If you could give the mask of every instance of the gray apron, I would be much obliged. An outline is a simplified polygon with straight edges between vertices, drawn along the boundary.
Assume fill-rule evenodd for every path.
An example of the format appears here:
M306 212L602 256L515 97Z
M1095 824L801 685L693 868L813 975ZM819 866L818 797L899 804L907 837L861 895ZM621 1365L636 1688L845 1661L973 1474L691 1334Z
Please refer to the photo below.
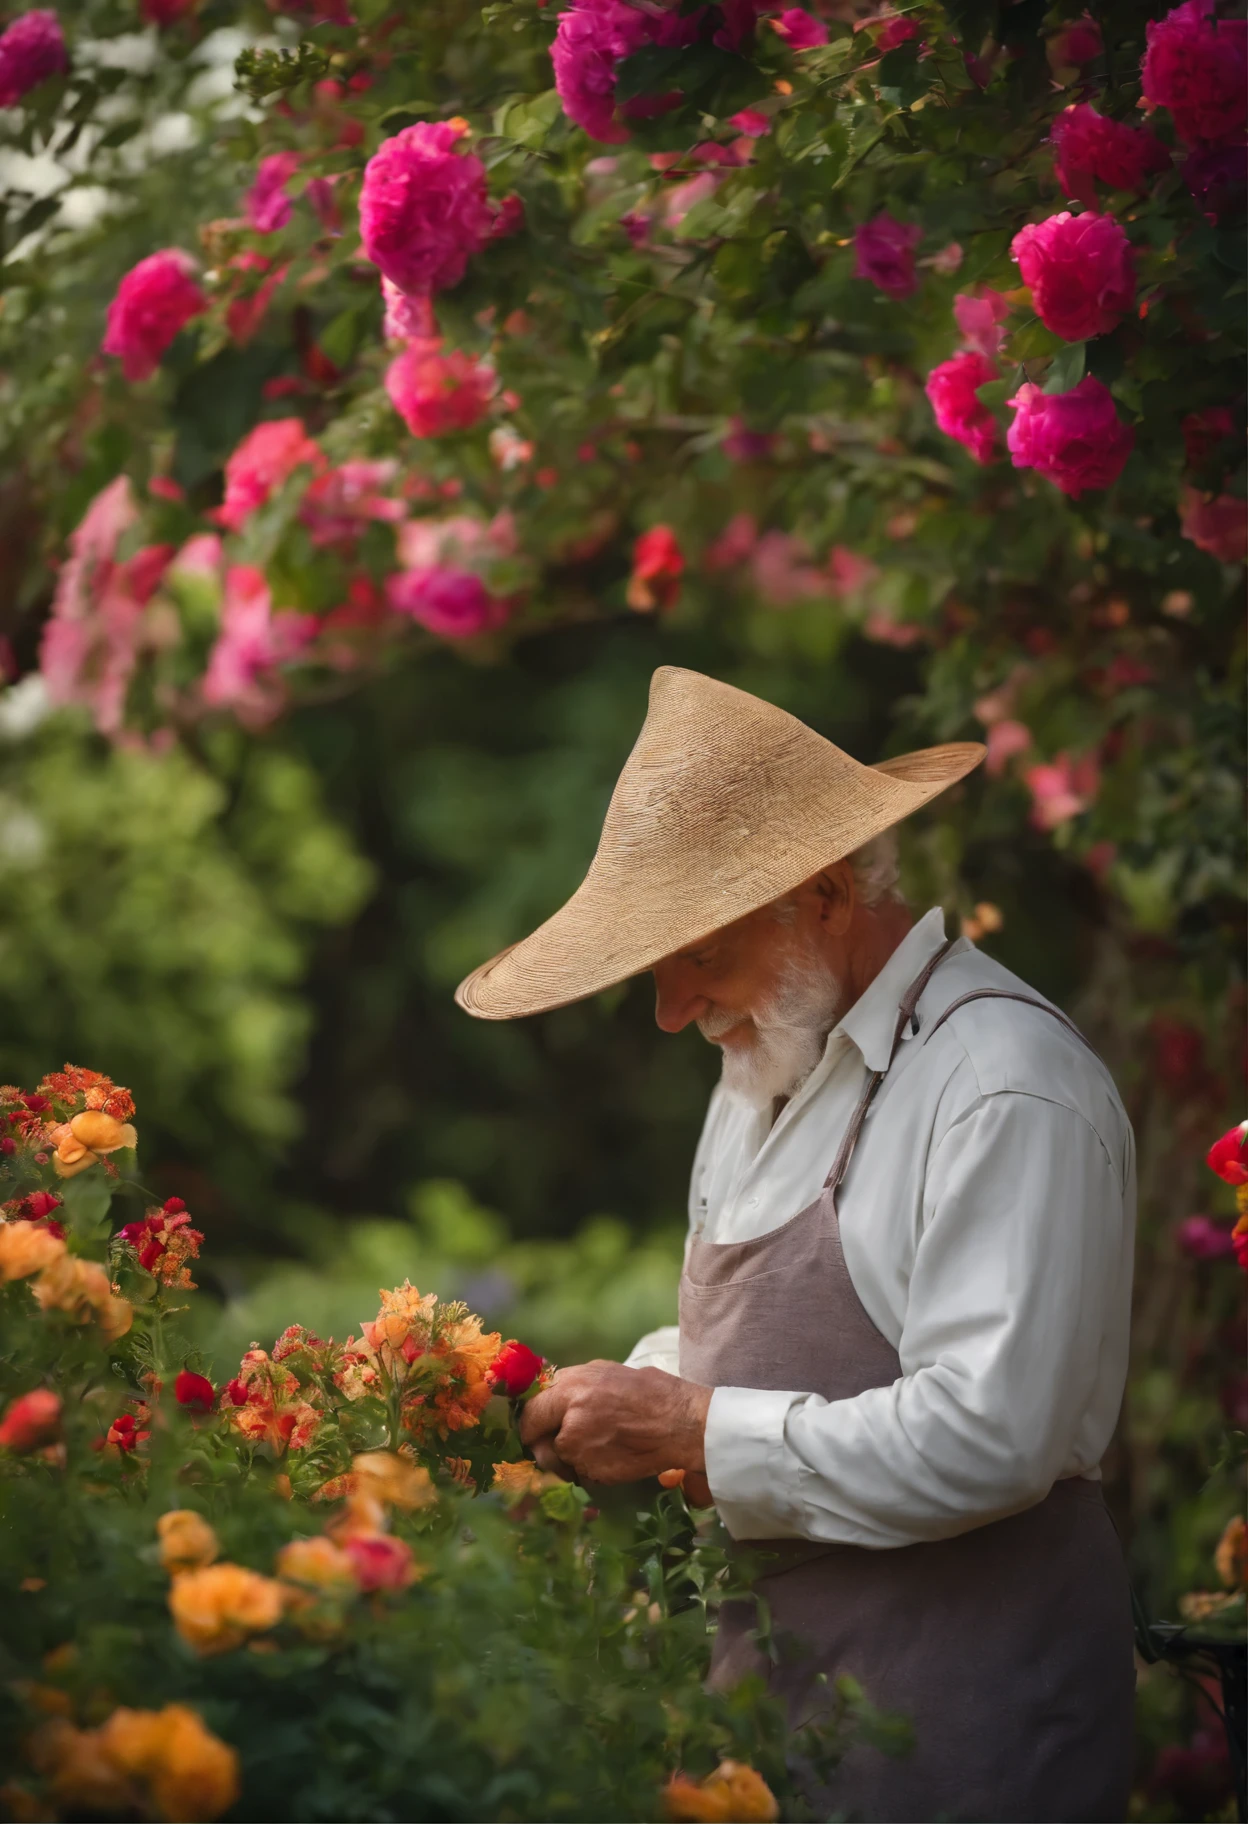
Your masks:
M818 1707L813 1675L851 1673L877 1707L906 1714L915 1728L913 1753L897 1759L861 1742L851 1748L826 1787L811 1792L818 1813L884 1824L939 1820L1093 1824L1126 1818L1132 1756L1134 1671L1129 1589L1121 1549L1098 1484L1076 1477L1059 1482L1036 1506L947 1539L885 1550L789 1539L743 1543L769 1566L754 1586L768 1605L778 1659L763 1655L753 1603L725 1604L713 1652L711 1682L724 1689L751 1672L765 1677L797 1727ZM841 1246L835 1199L883 1072L871 1073L820 1197L781 1227L752 1241L722 1244L692 1239L680 1287L681 1376L702 1384L814 1392L832 1402L895 1383L902 1376L897 1352L872 1323L853 1288ZM912 985L900 1007L892 1056L933 972L951 946L946 944ZM953 1002L930 1027L924 1043L955 1008L975 998L1031 998L983 989Z

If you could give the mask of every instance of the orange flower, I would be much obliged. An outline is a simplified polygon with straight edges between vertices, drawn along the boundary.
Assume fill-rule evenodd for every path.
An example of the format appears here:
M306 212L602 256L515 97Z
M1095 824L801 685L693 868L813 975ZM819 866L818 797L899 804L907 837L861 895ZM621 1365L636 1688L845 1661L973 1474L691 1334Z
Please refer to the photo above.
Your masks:
M377 1500L390 1506L411 1510L427 1507L436 1501L437 1495L428 1470L394 1453L379 1451L356 1455L353 1459L352 1469L358 1491L371 1495Z
M671 1778L661 1792L666 1817L671 1820L706 1821L710 1824L770 1824L779 1817L778 1803L766 1783L757 1772L744 1764L725 1759L703 1782L697 1783L678 1773Z
M134 1312L128 1301L115 1294L107 1274L99 1264L70 1256L62 1247L61 1252L40 1273L33 1287L36 1299L44 1310L57 1309L65 1311L75 1322L86 1323L94 1316L106 1341L112 1343L130 1330Z
M237 1756L234 1750L206 1729L197 1713L177 1703L156 1712L118 1708L96 1733L105 1758L139 1785L150 1798L150 1811L157 1817L186 1824L217 1819L236 1802L240 1791Z
M308 1446L320 1423L321 1413L304 1396L296 1375L272 1362L264 1350L252 1349L244 1355L237 1378L227 1384L221 1406L238 1432L255 1442L268 1444L279 1452Z
M51 1125L46 1131L48 1142L56 1146L52 1164L60 1177L71 1177L88 1168L103 1156L124 1148L134 1148L137 1144L137 1133L133 1126L100 1109L89 1108L73 1116L68 1122Z
M26 1220L0 1223L0 1281L10 1281L28 1277L45 1269L67 1253L65 1242L43 1226Z
M1218 1574L1226 1588L1233 1590L1248 1589L1248 1525L1242 1517L1236 1515L1227 1525L1215 1551L1215 1564Z
M134 1797L122 1773L103 1748L98 1731L79 1730L64 1718L53 1718L36 1729L27 1743L27 1755L34 1770L45 1778L58 1813L69 1810L105 1815L124 1815L131 1809Z
M515 1462L498 1462L493 1467L492 1490L500 1495L507 1507L515 1507L528 1498L538 1496L547 1489L560 1486L560 1478L553 1474L541 1471L535 1463L526 1458Z
M157 1519L157 1531L162 1565L170 1575L211 1564L219 1555L219 1543L212 1527L202 1516L193 1510L180 1509L167 1512Z
M297 1585L329 1595L352 1595L356 1588L354 1569L347 1553L326 1536L292 1540L279 1551L275 1567L279 1578L285 1583Z
M228 1651L243 1643L249 1634L266 1632L282 1618L283 1594L279 1583L240 1566L226 1562L188 1571L175 1577L169 1596L169 1607L179 1634L186 1643L205 1656Z

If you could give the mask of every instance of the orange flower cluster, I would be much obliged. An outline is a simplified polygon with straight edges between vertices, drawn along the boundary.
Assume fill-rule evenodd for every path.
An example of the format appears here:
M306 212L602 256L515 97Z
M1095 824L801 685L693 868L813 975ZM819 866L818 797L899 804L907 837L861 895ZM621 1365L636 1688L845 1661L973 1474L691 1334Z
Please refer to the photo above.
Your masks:
M169 1608L180 1637L203 1657L232 1650L253 1635L267 1632L283 1618L284 1594L279 1582L229 1562L203 1564L175 1573L169 1595Z
M696 1782L679 1773L673 1775L661 1792L665 1816L675 1821L704 1821L708 1824L770 1824L779 1817L779 1805L767 1784L755 1770L742 1763L725 1760L704 1781Z
M136 1813L190 1824L217 1819L236 1802L240 1791L237 1753L208 1730L194 1711L176 1703L156 1712L117 1708L101 1727L83 1731L62 1717L52 1719L36 1730L29 1744L30 1763L43 1778L59 1813L125 1816Z
M460 1301L441 1303L434 1294L423 1295L406 1280L401 1288L382 1292L378 1318L362 1324L361 1340L349 1338L334 1380L349 1400L399 1389L402 1424L420 1442L476 1425L495 1390L489 1371L500 1351L500 1334L483 1332L480 1320Z
M128 1301L116 1295L104 1267L69 1254L64 1240L39 1223L22 1220L0 1224L0 1282L32 1277L34 1295L43 1310L60 1309L80 1324L95 1320L108 1343L116 1340L130 1329L134 1312Z
M103 1074L67 1064L64 1070L47 1074L32 1094L11 1085L0 1086L0 1148L0 1153L13 1153L19 1144L36 1148L36 1160L45 1163L48 1153L57 1175L71 1178L103 1159L109 1171L116 1171L106 1160L107 1154L137 1145L137 1134L130 1122L135 1106L130 1092Z
M181 1198L171 1197L162 1206L150 1208L141 1220L123 1226L118 1232L117 1239L135 1248L141 1266L169 1289L194 1290L197 1283L191 1278L188 1262L197 1258L204 1239L203 1233L191 1226L191 1219Z
M278 1453L307 1447L315 1434L322 1416L313 1399L320 1401L315 1389L311 1389L312 1398L305 1397L305 1391L295 1373L273 1360L265 1350L254 1348L244 1354L238 1375L226 1385L221 1405L236 1430L253 1442L266 1444Z

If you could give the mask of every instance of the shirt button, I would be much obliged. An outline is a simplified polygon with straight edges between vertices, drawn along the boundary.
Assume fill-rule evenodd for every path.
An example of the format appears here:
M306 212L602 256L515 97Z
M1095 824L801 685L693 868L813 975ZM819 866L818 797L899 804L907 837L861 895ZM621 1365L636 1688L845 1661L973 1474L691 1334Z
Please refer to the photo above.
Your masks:
M752 1209L757 1207L759 1203L759 1197L752 1197L747 1200L747 1207Z

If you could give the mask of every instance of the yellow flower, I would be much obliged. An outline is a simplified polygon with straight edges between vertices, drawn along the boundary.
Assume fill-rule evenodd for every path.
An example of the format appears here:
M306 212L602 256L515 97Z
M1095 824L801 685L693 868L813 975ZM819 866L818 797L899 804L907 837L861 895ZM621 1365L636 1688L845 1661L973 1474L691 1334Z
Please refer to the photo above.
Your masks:
M166 1512L157 1521L161 1561L166 1571L172 1574L202 1567L212 1563L219 1554L219 1543L212 1527L201 1515L192 1510L179 1509Z
M53 1162L57 1174L62 1177L72 1177L94 1164L99 1157L124 1148L134 1148L137 1144L137 1133L133 1126L97 1109L88 1109L72 1117L69 1122L55 1125L48 1129L48 1139L56 1145Z
M674 1775L662 1790L666 1818L676 1821L705 1821L709 1824L770 1824L779 1817L778 1803L766 1783L757 1772L745 1764L726 1760L702 1782L696 1783L680 1774Z
M547 1489L560 1486L560 1478L553 1474L541 1471L535 1463L526 1458L515 1462L499 1462L494 1465L492 1489L499 1494L509 1508L530 1497L538 1495Z
M1227 1524L1215 1552L1215 1565L1219 1576L1228 1590L1248 1589L1248 1525L1242 1517L1236 1516Z
M28 1277L43 1270L67 1254L66 1243L43 1226L24 1220L0 1223L0 1281L12 1281Z
M108 1275L100 1264L80 1259L63 1252L39 1273L33 1291L43 1310L60 1309L66 1311L74 1321L84 1323L94 1316L106 1340L111 1343L129 1331L133 1320L133 1310L128 1301L114 1294Z
M278 1552L275 1569L279 1578L286 1582L331 1594L354 1594L356 1583L351 1561L347 1553L326 1536L292 1540Z
M217 1819L237 1801L240 1789L236 1752L206 1729L196 1712L176 1703L156 1712L118 1708L97 1733L104 1753L122 1771L143 1784L150 1796L153 1814L174 1824L202 1824Z
M223 1563L188 1571L175 1577L169 1595L169 1607L179 1634L186 1643L204 1656L228 1651L242 1644L249 1634L265 1632L280 1620L283 1607L283 1592L279 1583L235 1564Z
M378 1451L355 1455L352 1468L358 1490L388 1505L405 1509L420 1509L433 1504L437 1497L429 1472L424 1468L394 1453Z

